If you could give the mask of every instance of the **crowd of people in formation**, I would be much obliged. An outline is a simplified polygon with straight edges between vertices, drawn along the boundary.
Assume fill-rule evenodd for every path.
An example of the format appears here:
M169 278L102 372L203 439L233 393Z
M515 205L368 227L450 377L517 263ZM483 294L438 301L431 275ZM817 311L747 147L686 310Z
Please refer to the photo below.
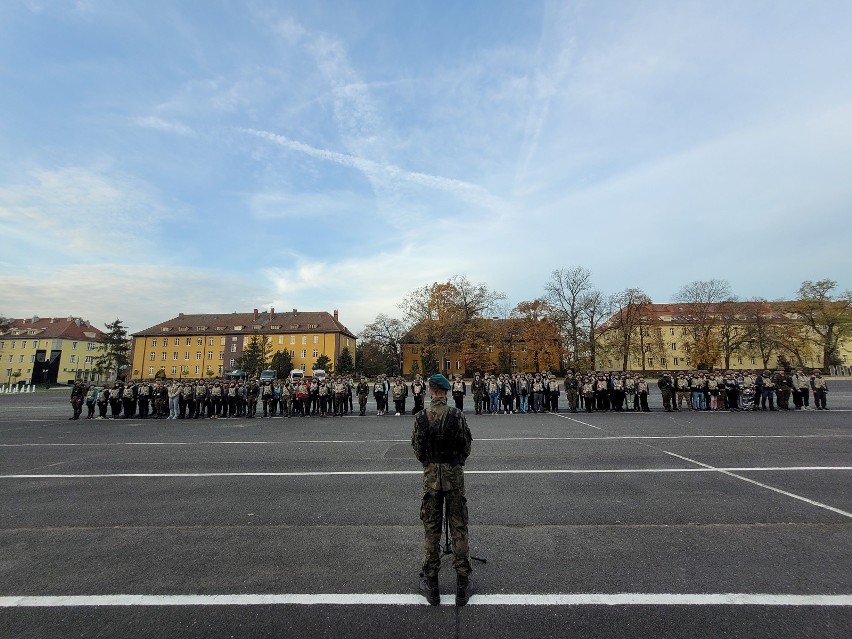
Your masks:
M378 415L386 415L391 400L395 416L405 415L409 395L413 401L412 414L423 410L427 386L420 374L409 383L404 378L380 375L372 382L337 376L324 379L244 380L191 380L116 382L110 385L86 385L78 379L71 391L72 419L80 419L84 406L87 410L86 419L131 418L177 419L336 416L354 414L353 397L357 397L360 417L366 415L367 399L372 393ZM642 374L597 371L585 373L569 371L561 384L553 373L476 374L468 384L460 375L452 379L450 393L457 409L464 410L465 397L471 394L475 414L518 414L560 412L559 398L564 393L568 411L650 411L648 400L649 384ZM810 396L816 410L826 410L827 383L818 368L809 375L801 370L778 369L773 372L745 371L664 373L657 381L665 411L728 411L811 409Z

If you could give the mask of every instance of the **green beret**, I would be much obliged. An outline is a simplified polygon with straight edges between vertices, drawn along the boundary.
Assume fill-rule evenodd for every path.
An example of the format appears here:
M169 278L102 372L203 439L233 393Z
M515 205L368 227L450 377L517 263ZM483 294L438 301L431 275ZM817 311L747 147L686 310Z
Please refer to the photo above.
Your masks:
M445 390L451 390L451 384L445 376L441 374L433 374L428 380L429 385Z

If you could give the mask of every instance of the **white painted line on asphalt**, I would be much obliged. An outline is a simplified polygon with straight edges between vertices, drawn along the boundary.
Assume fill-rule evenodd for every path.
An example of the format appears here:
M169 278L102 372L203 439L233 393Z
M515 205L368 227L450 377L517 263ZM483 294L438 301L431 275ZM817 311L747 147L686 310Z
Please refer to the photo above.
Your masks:
M412 594L339 593L333 594L156 595L131 595L127 594L60 596L0 596L0 608L45 607L92 607L205 606L306 605L428 606L423 596ZM852 606L852 595L813 595L722 593L678 594L673 593L581 593L577 594L526 594L472 595L467 605L514 606L715 606L792 606L845 607ZM454 595L441 595L441 605L455 605Z
M831 511L852 519L852 513L828 505L754 480L740 475L735 474L735 472L750 472L746 469L739 469L717 468L672 452L663 450L663 452L669 455L698 465L705 469L713 470L748 483L761 487L794 499Z
M586 426L599 430L603 430L602 428L582 421L581 420L557 413L548 413L554 415L560 418L575 422L580 424Z
M411 439L362 439L362 440L250 440L186 441L160 442L155 441L100 443L87 443L83 442L69 443L18 443L0 444L0 448L55 447L86 447L183 446L216 446L318 444L359 444L382 443L409 443ZM852 435L840 434L771 435L735 434L733 435L652 435L561 437L525 437L475 438L475 442L572 441L660 440L721 439L850 439Z
M0 479L95 479L118 478L211 478L244 477L311 477L334 476L363 476L367 477L382 476L421 475L422 470L411 470L383 471L304 471L282 472L220 472L198 473L111 473L89 474L12 474L0 475ZM534 469L466 470L465 475L535 475L558 474L609 474L702 473L763 472L852 471L852 466L803 466L749 467L720 468L705 466L707 467L671 468L601 469ZM746 478L737 478L756 483Z

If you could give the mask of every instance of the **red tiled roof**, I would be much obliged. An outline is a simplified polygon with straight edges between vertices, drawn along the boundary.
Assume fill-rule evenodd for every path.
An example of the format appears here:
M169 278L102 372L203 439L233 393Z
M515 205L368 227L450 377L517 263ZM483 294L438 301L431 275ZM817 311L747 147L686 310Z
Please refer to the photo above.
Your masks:
M80 318L71 317L59 318L44 318L34 317L29 319L13 319L4 335L8 337L20 336L25 337L31 335L41 338L86 340L93 341L103 341L106 335L103 331L93 326L87 321Z
M282 312L263 311L256 313L182 314L139 332L132 336L148 336L161 335L165 332L180 332L190 334L231 334L236 332L245 334L260 333L294 333L317 332L322 333L337 332L355 338L354 334L327 311L311 312L300 311ZM243 327L238 331L237 326Z

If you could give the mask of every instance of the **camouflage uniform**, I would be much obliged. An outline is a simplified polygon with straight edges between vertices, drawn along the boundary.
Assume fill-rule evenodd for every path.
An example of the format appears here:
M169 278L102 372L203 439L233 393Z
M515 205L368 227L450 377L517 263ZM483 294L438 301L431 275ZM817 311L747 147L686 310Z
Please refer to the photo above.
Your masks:
M428 407L416 415L412 443L416 457L423 465L423 491L420 513L425 532L423 563L423 573L427 578L436 579L440 568L440 545L442 530L442 520L445 498L454 555L453 567L460 576L468 576L471 571L468 547L468 514L465 494L463 465L470 453L472 437L463 412L447 405L447 398L433 397Z

